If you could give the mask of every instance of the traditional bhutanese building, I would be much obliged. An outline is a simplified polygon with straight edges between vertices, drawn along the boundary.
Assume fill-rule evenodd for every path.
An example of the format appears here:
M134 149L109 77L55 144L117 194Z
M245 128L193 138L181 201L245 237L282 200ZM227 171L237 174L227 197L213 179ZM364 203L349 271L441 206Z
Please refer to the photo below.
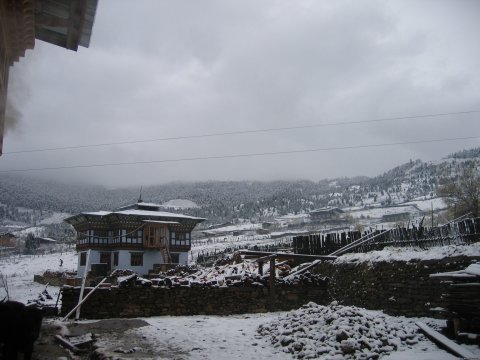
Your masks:
M97 6L97 0L0 0L0 155L2 154L5 125L5 117L9 70L10 66L24 56L27 49L34 49L35 39L40 40L72 50L77 51L78 46L89 47L93 24Z
M86 269L91 270L93 264L106 264L108 271L119 269L130 269L139 274L148 274L149 270L153 270L162 264L188 264L188 254L191 248L191 232L197 224L206 219L162 211L159 204L146 203L139 200L137 203L111 211L84 212L64 220L73 226L77 232L77 238L76 247L79 254L77 272L78 276L82 276ZM87 254L90 250L89 258L87 267Z

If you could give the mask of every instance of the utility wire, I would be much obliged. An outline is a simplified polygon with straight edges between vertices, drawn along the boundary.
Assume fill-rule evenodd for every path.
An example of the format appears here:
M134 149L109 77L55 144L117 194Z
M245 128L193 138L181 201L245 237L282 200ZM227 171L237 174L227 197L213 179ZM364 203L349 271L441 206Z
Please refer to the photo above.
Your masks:
M142 143L167 141L188 139L214 137L234 135L240 135L258 133L264 133L278 131L285 131L299 129L304 129L324 127L343 126L347 125L373 123L388 122L402 120L423 119L435 117L480 113L480 110L472 110L467 111L427 114L398 117L382 118L363 120L352 121L333 123L325 123L305 125L285 127L268 128L252 130L244 130L225 132L211 133L191 135L149 139L125 141L92 144L45 148L21 150L16 151L4 152L3 155L51 151L78 149L96 147L101 147L117 145L135 144Z
M170 159L128 162L93 164L50 167L22 169L0 170L0 173L37 171L70 169L114 166L133 165L175 162L194 161L203 160L222 159L241 158L265 156L303 153L329 151L384 147L402 145L429 143L434 143L451 141L464 140L479 139L480 136L470 136L468 137L461 137L437 139L408 141L389 143L373 144L346 146L319 148L272 152L267 152L243 154L224 155Z

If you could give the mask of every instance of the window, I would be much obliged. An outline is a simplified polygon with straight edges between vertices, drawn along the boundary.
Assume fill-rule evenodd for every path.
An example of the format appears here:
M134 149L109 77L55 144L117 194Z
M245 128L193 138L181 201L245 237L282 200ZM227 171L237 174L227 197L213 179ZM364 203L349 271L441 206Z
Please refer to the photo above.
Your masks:
M118 252L114 252L113 255L113 266L118 266L119 258L119 254Z
M171 263L178 264L179 262L179 255L181 254L177 253L173 253L169 254L171 255Z
M188 232L171 232L171 239L170 244L173 246L190 246L191 240L191 234Z
M143 253L137 252L132 252L131 255L131 261L130 265L133 266L143 266Z
M109 252L101 252L100 255L100 263L109 264L111 263L111 253Z
M126 235L126 243L131 244L142 244L143 242L143 230L139 230L135 231L129 230L129 231Z
M87 230L87 242L85 243L92 243L92 240L94 235L94 231L92 230Z
M81 252L80 255L80 266L85 266L86 264L86 257L87 253L85 252Z

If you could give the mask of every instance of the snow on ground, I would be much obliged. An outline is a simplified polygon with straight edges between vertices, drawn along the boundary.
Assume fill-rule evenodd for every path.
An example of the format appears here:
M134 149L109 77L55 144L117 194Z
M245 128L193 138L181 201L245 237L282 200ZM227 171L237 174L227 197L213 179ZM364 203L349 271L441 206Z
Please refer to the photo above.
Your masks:
M390 207L376 208L354 211L350 212L350 215L354 218L360 218L362 217L367 218L382 218L383 215L397 214L401 213L408 212L412 214L418 214L419 212L417 208L413 204L411 205L400 206Z
M390 317L380 312L374 312L351 307L338 307L338 311L324 310L331 307L311 306L288 313L249 314L230 316L200 316L154 317L145 319L150 325L145 327L129 330L129 334L138 336L161 354L162 349L178 349L177 359L292 359L293 355L283 351L284 347L280 345L276 347L271 343L273 335L295 337L292 344L304 342L305 349L309 341L325 335L324 344L318 345L318 349L330 346L329 351L337 351L335 346L328 345L333 329L346 331L353 346L362 339L361 331L355 328L355 321L347 327L348 311L359 317L362 324L373 321L375 331L386 336L386 340L395 343L394 332L400 337L402 331L407 335L413 331L412 325L417 319L408 319L401 317ZM59 263L60 257L64 262L62 270L72 270L76 268L77 256L72 252L34 256L23 255L0 260L0 272L7 276L10 294L12 299L24 302L35 298L46 286L33 283L33 275L42 273L46 270L60 270ZM384 352L380 359L395 360L425 360L429 359L442 360L456 359L416 333L411 339L416 339L417 343L402 345L388 355ZM428 251L423 258L453 254L480 255L480 245L476 244L468 247L446 247L442 250ZM388 250L390 254L385 253L381 257L396 259L401 251ZM55 300L59 289L48 286L49 292ZM430 324L439 324L437 320L429 319L420 320ZM256 331L260 328L270 330L262 335ZM480 354L478 347L469 347L470 351ZM421 256L419 252L403 251L412 254L417 257ZM0 287L0 297L4 297L4 289ZM331 317L330 330L326 323ZM372 348L379 344L372 340ZM323 359L335 359L335 357L323 357ZM309 313L308 309L319 309ZM289 336L285 331L293 331ZM303 317L294 314L307 314ZM340 258L346 259L348 254Z
M292 359L291 355L283 353L280 349L274 348L268 343L262 339L256 339L256 330L260 324L277 319L278 313L269 313L265 314L255 314L228 316L194 316L162 317L144 318L151 325L131 331L135 334L144 338L146 342L159 349L166 348L174 348L180 353L189 354L184 357L178 357L178 359L227 359L234 360L257 359Z
M39 284L32 281L35 274L43 274L46 270L63 271L76 271L77 263L77 256L75 252L71 251L66 253L57 253L41 255L23 255L0 259L0 272L7 280L10 299L25 303L29 300L34 300L45 289L45 285ZM47 290L54 299L56 300L60 287L48 286ZM6 292L0 281L0 300L6 296ZM63 261L63 266L59 267L61 258Z
M54 213L48 217L38 222L39 225L43 225L58 224L62 223L64 219L71 216L71 214L62 212L56 212Z
M447 257L460 256L480 256L480 243L476 243L469 245L451 245L439 247L434 247L426 250L422 250L418 248L398 248L388 247L379 251L372 251L368 253L354 253L342 255L335 260L335 263L349 263L358 262L356 263L366 262L370 263L384 261L400 261L423 260L427 260L442 259Z
M432 198L424 200L420 199L407 202L402 205L409 205L407 204L415 205L421 210L425 212L428 212L432 210L432 206L434 211L443 210L447 208L447 206L445 203L444 199L439 197L437 198Z
M176 359L230 359L234 360L255 359L290 359L299 358L303 350L304 358L327 359L367 359L367 352L374 356L370 359L401 360L453 360L457 358L438 347L418 332L415 322L422 321L436 328L444 325L444 321L427 318L410 318L389 316L379 311L372 311L354 307L345 307L334 304L329 306L321 306L311 303L303 308L289 312L283 312L226 316L202 316L154 317L142 319L151 325L128 331L133 336L139 336L160 354L165 349L174 349L177 354ZM344 355L344 350L352 349L357 346L366 350ZM475 346L468 346L469 350L480 356L480 349Z

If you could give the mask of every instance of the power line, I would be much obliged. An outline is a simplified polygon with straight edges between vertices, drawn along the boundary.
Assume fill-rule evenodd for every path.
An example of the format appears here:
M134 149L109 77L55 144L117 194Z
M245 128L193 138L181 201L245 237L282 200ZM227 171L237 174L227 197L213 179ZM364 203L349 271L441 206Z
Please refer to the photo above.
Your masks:
M227 159L266 156L292 154L315 152L358 149L406 145L428 143L432 143L452 141L478 139L480 138L480 136L470 136L468 137L461 137L437 139L408 141L389 143L373 144L346 146L319 148L272 152L267 152L243 154L225 155L197 157L170 159L142 161L111 163L97 164L77 165L39 168L20 169L0 170L0 173L37 171L56 170L83 168L88 168L114 166L134 165L175 162L195 161L204 160Z
M381 118L333 123L327 123L282 127L270 128L251 130L244 130L201 134L181 136L149 139L125 141L92 144L45 148L21 150L16 151L4 152L3 155L26 153L66 150L80 149L95 147L104 147L108 146L145 143L188 139L214 137L234 135L240 135L258 133L264 133L278 131L285 131L299 129L303 129L352 125L357 124L376 123L402 120L423 119L435 117L480 113L480 110L472 110L468 111L465 111L416 115L399 117Z

